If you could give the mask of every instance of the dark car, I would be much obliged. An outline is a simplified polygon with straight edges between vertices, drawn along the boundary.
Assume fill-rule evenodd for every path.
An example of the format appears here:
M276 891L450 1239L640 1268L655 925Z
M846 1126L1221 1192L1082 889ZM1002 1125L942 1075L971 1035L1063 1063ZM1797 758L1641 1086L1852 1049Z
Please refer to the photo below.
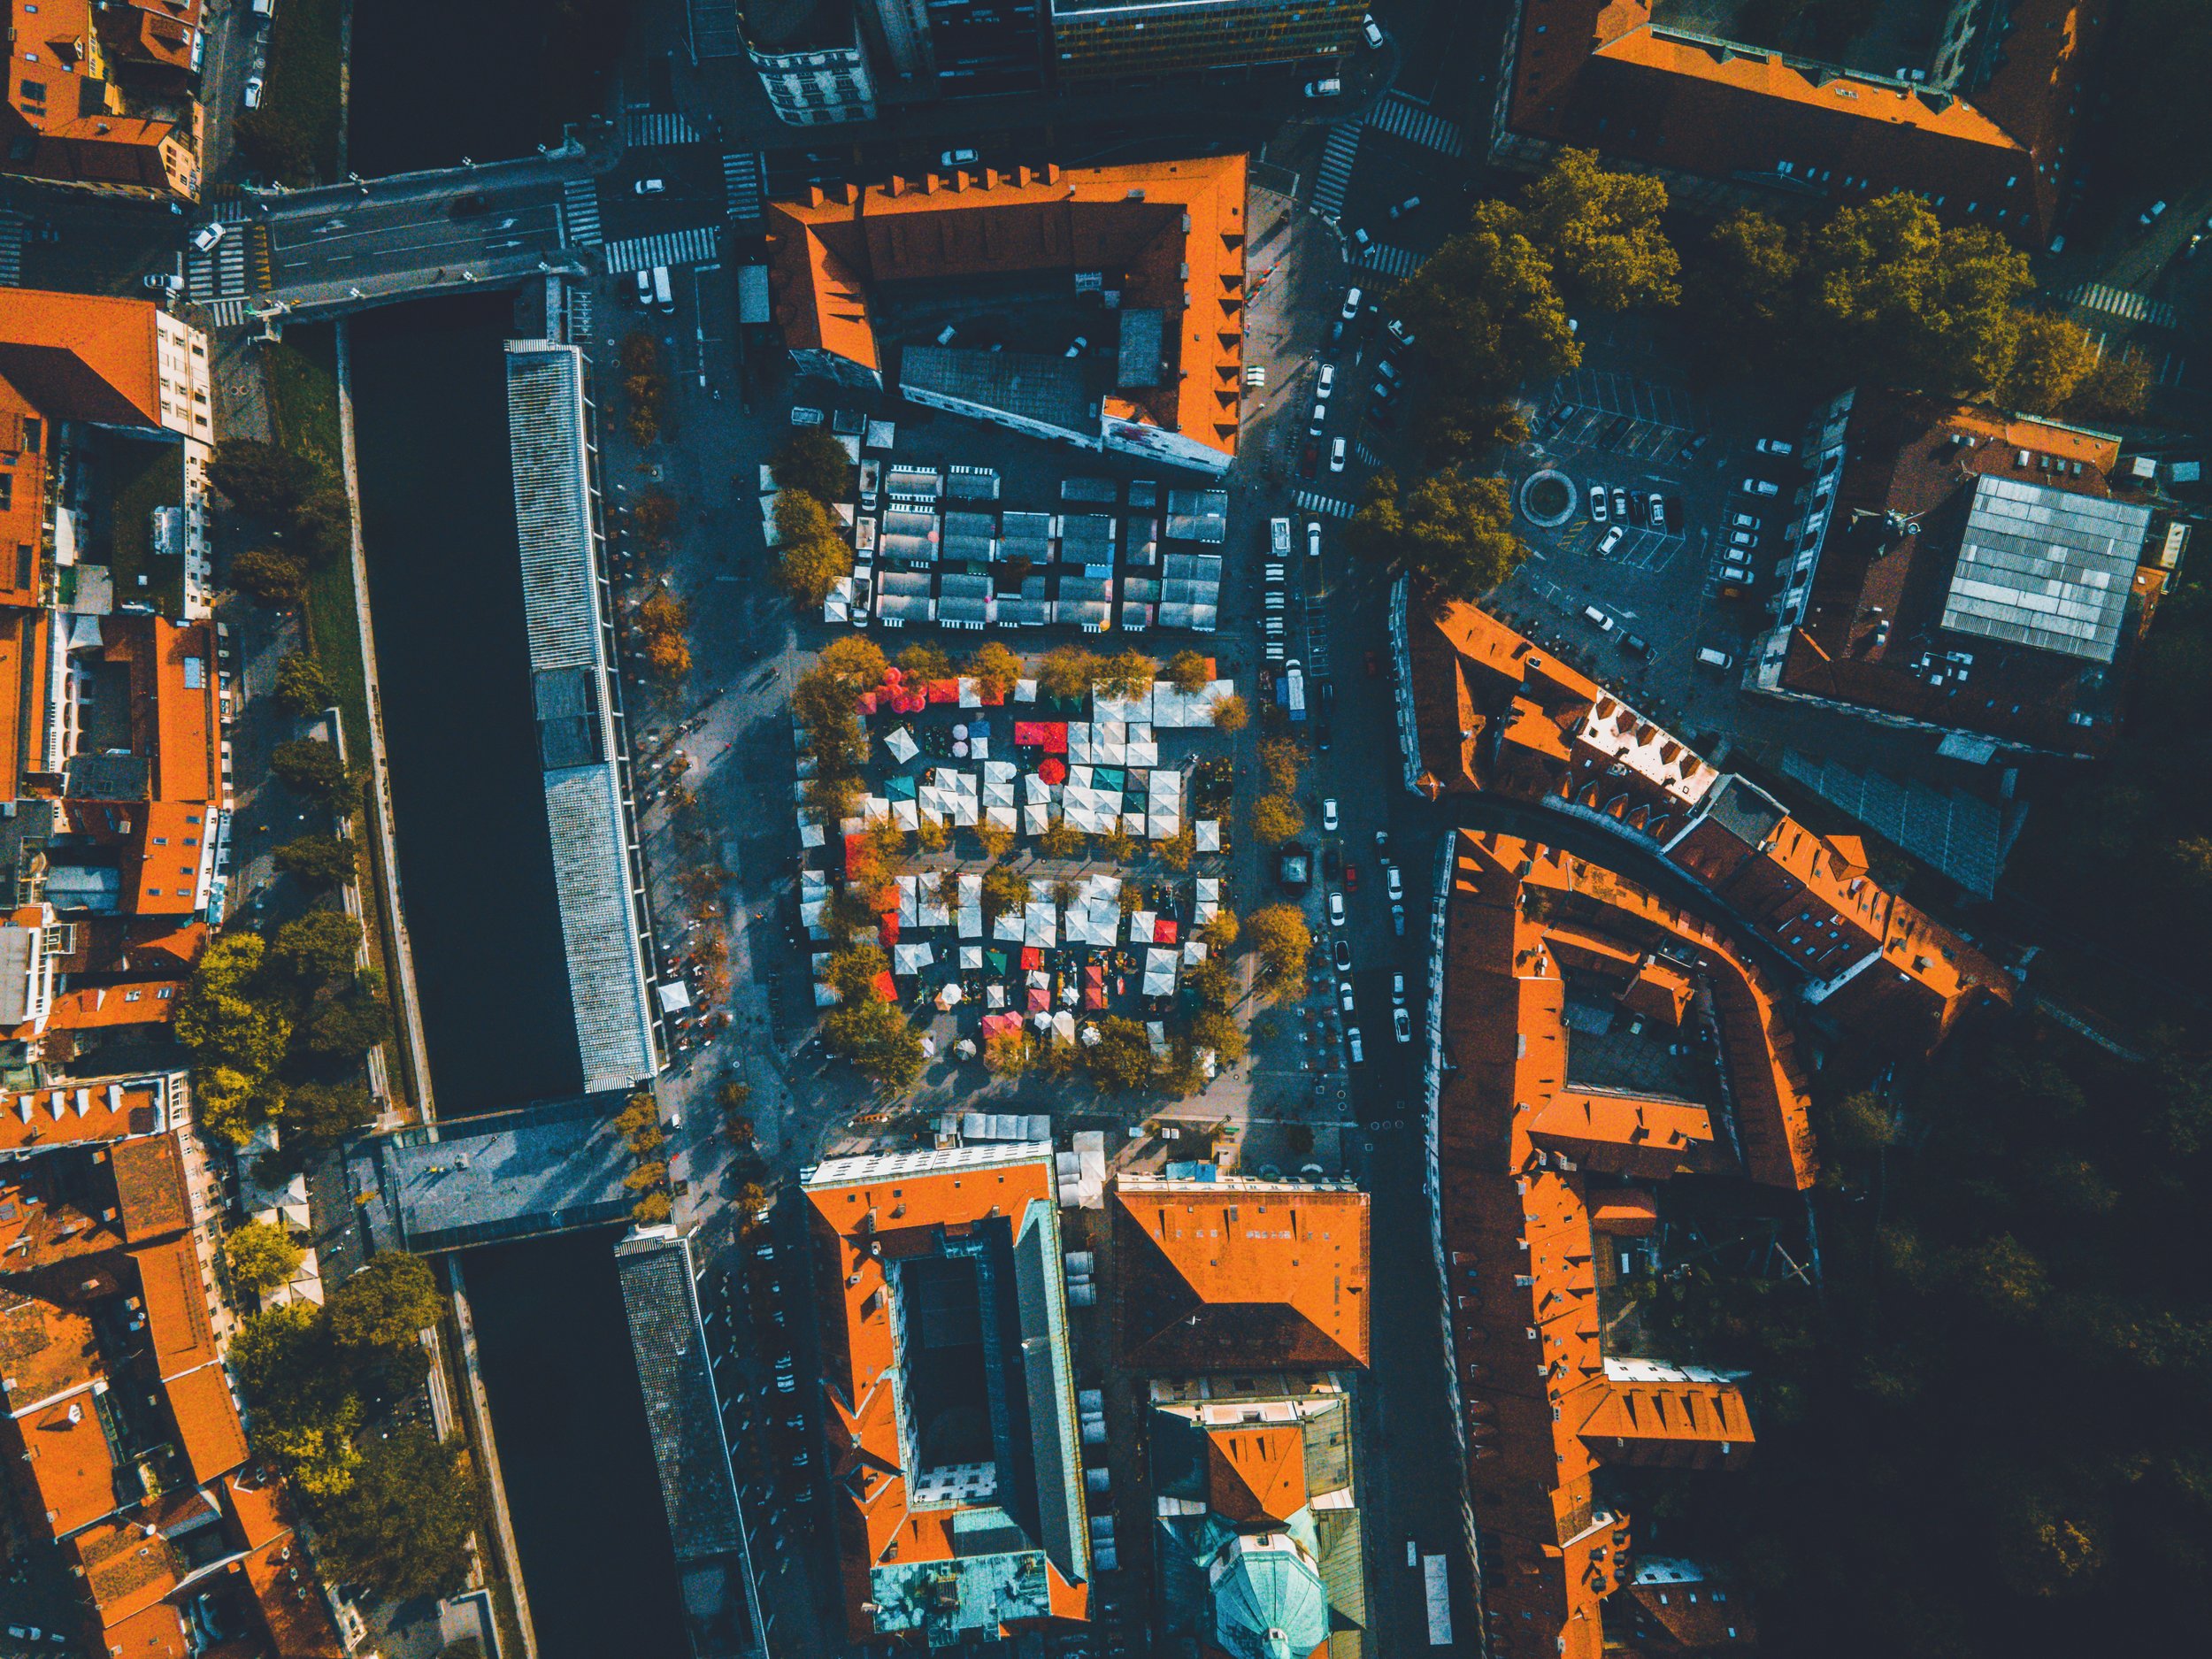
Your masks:
M1610 449L1629 432L1633 424L1633 418L1624 415L1617 418L1608 427L1601 441L1601 447Z
M1652 653L1650 644L1640 636L1632 634L1624 634L1619 642L1619 648L1624 653L1640 658L1649 658Z
M1354 864L1348 862L1343 866L1343 887L1348 891L1356 891L1359 886L1358 867Z
M1338 878L1341 866L1340 854L1334 849L1324 849L1322 866L1325 879L1333 881Z
M488 196L482 191L471 190L460 193L452 198L449 210L450 216L457 219L473 216L486 211L489 205Z
M1647 511L1643 495L1635 492L1630 492L1627 500L1629 516L1632 523L1640 526L1647 526L1649 522Z
M1310 480L1316 476L1319 459L1318 443L1309 442L1302 447L1297 465L1297 471L1300 477Z
M1378 654L1371 649L1364 653L1364 670L1368 677L1379 677L1380 669Z

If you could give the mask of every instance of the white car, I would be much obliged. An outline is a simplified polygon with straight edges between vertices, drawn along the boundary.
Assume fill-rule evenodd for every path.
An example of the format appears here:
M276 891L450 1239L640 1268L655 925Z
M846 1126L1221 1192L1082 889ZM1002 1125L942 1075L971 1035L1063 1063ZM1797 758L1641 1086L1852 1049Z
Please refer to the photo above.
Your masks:
M1610 556L1624 539L1625 531L1624 526L1617 524L1609 528L1596 549L1596 555L1601 557Z
M1394 863L1386 864L1386 887L1389 897L1394 902L1402 901L1404 890L1402 874L1399 867Z
M1380 26L1369 15L1363 18L1363 26L1365 41L1371 49L1379 50L1385 44L1385 36Z
M264 89L264 79L257 74L248 78L244 84L242 100L244 108L248 110L257 110L260 105Z
M645 178L636 180L634 186L634 192L640 196L659 195L664 193L665 188L664 180L659 178Z
M1325 402L1332 396L1336 372L1335 365L1332 364L1324 364L1319 366L1317 378L1316 396Z
M1785 457L1793 455L1793 446L1789 442L1778 440L1762 438L1755 442L1755 449L1759 454Z
M1741 530L1731 531L1730 546L1747 549L1755 549L1757 542L1757 539L1755 534Z
M1314 405L1309 435L1316 437L1321 436L1325 425L1326 411L1326 403L1317 403Z
M1755 533L1761 528L1763 521L1757 517L1739 511L1732 515L1731 523L1733 527L1743 530Z
M1402 321L1394 319L1387 324L1387 332L1402 347L1409 349L1417 343L1417 336L1406 330Z
M1605 487L1594 483L1589 488L1589 514L1594 522L1603 524L1609 519L1608 496Z
M1348 288L1340 313L1341 320L1348 323L1356 318L1363 296L1362 289L1356 286Z
M1363 1064L1364 1056L1362 1033L1358 1027L1352 1026L1346 1029L1346 1040L1348 1050L1351 1063L1355 1064Z
M1394 1009L1392 1013L1393 1031L1396 1041L1401 1043L1409 1043L1411 1040L1411 1028L1409 1010L1402 1005Z
M174 273L151 273L143 277L143 283L146 288L165 295L173 296L181 292L183 286L182 279Z
M1341 1012L1348 1015L1355 1012L1355 1003L1353 982L1349 979L1338 981L1337 992L1339 1006Z
M1663 497L1659 492L1650 492L1647 501L1652 529L1663 533L1668 528L1665 513Z
M204 252L213 248L223 239L227 228L221 222L212 222L203 227L193 234L190 242L196 250Z
M1304 87L1304 96L1310 99L1333 97L1340 95L1342 91L1341 78L1329 77L1306 83Z
M1340 890L1332 890L1327 897L1327 912L1330 926L1340 928L1345 925L1346 910L1343 895Z
M1743 482L1742 488L1744 494L1760 496L1774 497L1778 492L1778 486L1770 480L1747 477Z
M1340 820L1338 803L1335 797L1326 797L1322 803L1322 826L1325 833L1334 833L1338 831Z
M1070 358L1078 357L1087 349L1089 343L1087 337L1079 335L1073 340L1064 355Z
M972 148L948 149L941 154L940 162L941 166L954 167L975 163L979 158L977 150Z
M1614 631L1617 626L1615 620L1606 612L1595 605L1587 605L1584 610L1582 616L1602 634L1609 634Z
M1371 245L1372 240L1370 232L1363 227L1356 227L1352 233L1352 240L1355 246L1363 250Z
M1329 471L1333 473L1342 473L1347 468L1347 440L1341 435L1332 441Z
M1321 555L1322 531L1318 521L1309 521L1307 527L1307 552L1309 557L1317 559Z
M1394 972L1392 978L1392 987L1391 995L1394 1006L1403 1006L1406 1000L1406 987L1404 974L1401 972Z

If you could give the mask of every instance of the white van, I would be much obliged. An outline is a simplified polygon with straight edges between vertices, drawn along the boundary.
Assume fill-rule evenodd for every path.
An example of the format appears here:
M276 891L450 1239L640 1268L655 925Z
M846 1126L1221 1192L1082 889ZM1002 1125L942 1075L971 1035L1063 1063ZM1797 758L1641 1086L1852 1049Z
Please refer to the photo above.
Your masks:
M657 309L665 314L673 314L676 309L672 293L670 269L665 265L656 265L652 270L654 297Z
M1775 496L1778 492L1778 486L1771 480L1747 477L1743 482L1742 488L1745 494L1761 496Z
M1710 646L1701 648L1697 653L1697 661L1700 665L1709 668L1717 672L1725 672L1733 666L1733 659L1731 655Z

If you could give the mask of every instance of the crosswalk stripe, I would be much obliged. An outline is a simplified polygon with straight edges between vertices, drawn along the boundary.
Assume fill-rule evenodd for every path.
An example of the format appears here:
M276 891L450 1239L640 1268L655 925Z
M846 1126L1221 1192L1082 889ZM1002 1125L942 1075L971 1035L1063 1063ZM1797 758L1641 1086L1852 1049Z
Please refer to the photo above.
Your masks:
M699 134L683 115L631 110L626 116L626 142L631 148L667 147L699 142Z
M2104 283L2081 284L2066 296L2068 302L2083 308L2102 311L2131 321L2147 321L2167 328L2175 326L2178 318L2171 304Z
M1380 101L1370 111L1366 123L1389 134L1456 158L1464 152L1464 139L1457 128L1394 91Z
M603 242L603 232L599 217L595 182L589 179L565 180L563 187L562 218L565 243L580 247L597 246Z
M719 228L710 227L605 243L604 252L609 273L616 275L658 265L670 265L706 261L718 257Z
M242 297L228 297L208 302L207 306L212 326L219 328L239 326L247 320L246 300Z
M1411 276L1420 265L1419 256L1409 250L1376 242L1358 252L1356 262L1363 267L1386 277L1401 279Z
M729 217L741 221L760 219L763 211L762 167L759 155L750 152L726 153L723 157L723 170Z
M1342 123L1333 127L1317 169L1311 204L1325 217L1335 218L1342 213L1345 192L1352 173L1363 128L1356 123Z
M1310 491L1298 491L1295 495L1296 503L1302 511L1331 517L1349 518L1355 515L1356 510L1351 503Z

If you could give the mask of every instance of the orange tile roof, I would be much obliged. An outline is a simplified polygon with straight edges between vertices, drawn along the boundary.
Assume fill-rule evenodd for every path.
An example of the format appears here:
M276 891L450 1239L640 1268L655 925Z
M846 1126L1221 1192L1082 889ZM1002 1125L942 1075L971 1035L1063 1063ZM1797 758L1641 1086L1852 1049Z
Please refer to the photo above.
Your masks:
M826 352L879 372L883 365L868 310L868 291L878 283L1038 271L1110 269L1124 272L1123 306L1163 310L1172 364L1159 389L1123 388L1118 401L1137 407L1144 419L1229 456L1234 452L1240 405L1243 325L1245 159L1241 155L1101 167L932 175L795 202L772 203L768 211L772 272L780 319L794 349Z
M345 1659L345 1651L312 1568L296 1540L267 1543L249 1555L243 1567L274 1649L275 1659Z
M81 1142L119 1141L127 1136L150 1134L163 1127L164 1104L153 1087L113 1079L89 1079L66 1086L18 1093L0 1091L0 1151Z
M173 1604L157 1603L102 1632L112 1659L187 1659L192 1651L187 1643L180 1614Z
M1532 1144L1563 1154L1583 1169L1653 1179L1712 1170L1722 1165L1708 1109L1689 1102L1614 1093L1562 1088L1535 1112L1527 1127Z
M177 1427L180 1448L196 1481L205 1483L244 1463L249 1455L241 1422L221 1364L209 1364L165 1382L170 1409Z
M112 1514L117 1509L117 1471L95 1399L88 1390L4 1421L19 1446L21 1469L33 1488L32 1511L58 1539Z
M156 303L138 298L10 288L0 295L0 374L51 419L77 419L147 427L161 426Z
M1240 1527L1261 1524L1285 1525L1308 1501L1302 1431L1295 1423L1219 1430L1205 1436L1210 1504L1215 1511Z
M16 387L0 373L0 477L6 480L4 504L0 504L0 604L19 605L37 603L47 466L51 454L52 422ZM20 580L21 550L29 549L27 580ZM27 448L35 433L37 448ZM12 788L14 773L6 773ZM0 702L0 710L12 706Z
M135 1243L190 1227L194 1212L186 1183L182 1155L175 1131L119 1141L109 1152L124 1237Z
M63 1032L108 1028L136 1025L168 1023L173 1013L173 1001L185 986L181 979L158 979L119 986L76 987L56 994L46 1025L50 1031Z
M195 1240L189 1236L133 1250L141 1282L149 1341L158 1374L166 1380L211 1363L218 1356L208 1307L208 1296Z
M1212 1184L1124 1177L1115 1181L1114 1216L1121 1284L1118 1314L1124 1352L1130 1363L1153 1369L1224 1370L1368 1363L1369 1199L1365 1193L1242 1180Z
M224 1475L220 1486L247 1549L256 1549L292 1532L295 1524L288 1495L281 1480L256 1470L244 1470Z
M4 1393L7 1411L19 1411L85 1387L101 1374L96 1341L91 1322L77 1310L35 1296L13 1296L0 1311L0 1393Z
M104 1629L119 1625L159 1603L180 1581L182 1563L169 1540L135 1518L106 1522L75 1534L65 1546L73 1574L81 1578Z

